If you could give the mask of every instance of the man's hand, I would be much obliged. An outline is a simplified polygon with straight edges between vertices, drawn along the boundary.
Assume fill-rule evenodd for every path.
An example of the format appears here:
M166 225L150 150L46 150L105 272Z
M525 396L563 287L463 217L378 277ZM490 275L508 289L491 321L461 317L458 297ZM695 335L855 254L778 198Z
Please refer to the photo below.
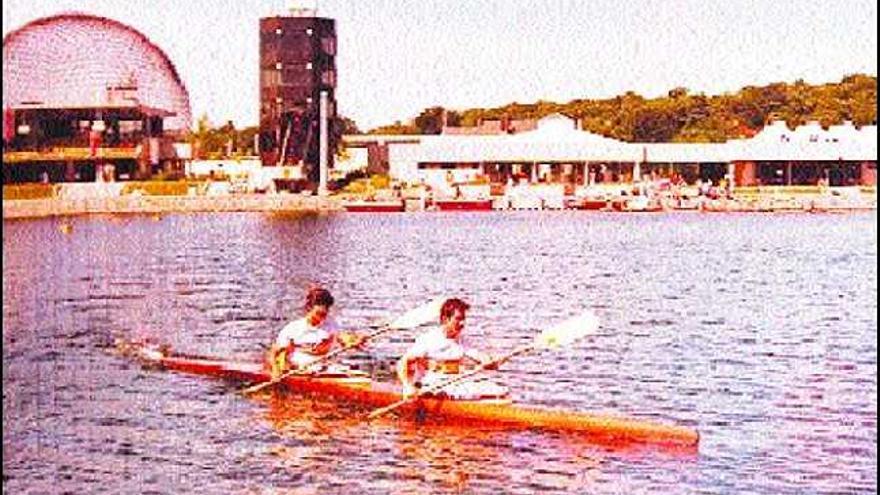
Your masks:
M501 363L496 361L495 358L490 355L486 355L481 364L485 369L490 370L497 370Z
M270 367L270 373L273 380L276 379L286 371L288 367L287 359L288 353L287 349L273 349L269 351Z
M357 347L362 347L366 340L366 337L353 333L341 333L339 336L340 341L344 347L348 348Z
M413 397L417 393L417 389L411 384L404 384L402 392L402 399L407 400Z

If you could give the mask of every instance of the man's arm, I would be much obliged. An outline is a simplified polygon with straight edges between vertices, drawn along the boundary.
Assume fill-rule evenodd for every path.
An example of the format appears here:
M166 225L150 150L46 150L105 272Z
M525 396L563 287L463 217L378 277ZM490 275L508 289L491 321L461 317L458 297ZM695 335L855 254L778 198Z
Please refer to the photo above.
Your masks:
M498 365L494 363L494 358L490 354L480 351L476 349L468 348L464 348L464 356L482 365L486 366L486 369L497 369Z
M416 357L407 351L398 361L397 366L397 377L402 386L403 394L403 398L408 398L416 393L416 388L414 382L415 371L412 366L420 359Z

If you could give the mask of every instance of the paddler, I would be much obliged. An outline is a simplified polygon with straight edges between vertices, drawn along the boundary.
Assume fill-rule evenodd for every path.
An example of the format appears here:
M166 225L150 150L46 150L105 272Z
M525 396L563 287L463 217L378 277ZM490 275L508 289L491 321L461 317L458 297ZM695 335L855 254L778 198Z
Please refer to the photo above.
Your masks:
M364 338L354 333L341 331L334 319L327 317L335 300L329 291L321 287L313 287L307 292L304 306L305 316L289 323L282 328L268 353L268 361L273 378L277 377L291 368L303 369L331 351L336 346L352 347L361 345Z
M414 343L397 363L397 372L398 378L403 387L404 399L417 393L420 388L427 388L454 378L457 374L465 371L464 364L468 360L481 364L492 364L492 356L466 346L461 342L467 310L471 307L464 301L457 298L452 298L445 301L440 310L440 326L429 330L417 337ZM507 388L487 380L482 379L473 381L463 381L442 389L439 394L455 399L493 399L508 398L509 392Z

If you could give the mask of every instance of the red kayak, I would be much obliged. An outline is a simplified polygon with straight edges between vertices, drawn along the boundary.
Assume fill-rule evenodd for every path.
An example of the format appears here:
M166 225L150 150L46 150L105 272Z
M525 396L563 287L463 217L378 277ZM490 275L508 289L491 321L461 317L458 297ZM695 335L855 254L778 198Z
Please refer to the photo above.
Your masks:
M522 405L506 400L456 400L433 396L420 398L397 409L397 414L449 420L458 423L473 423L576 432L607 441L654 443L696 447L699 441L699 433L692 428L663 424L649 420L629 419L598 413L587 413ZM290 389L375 408L390 405L401 399L401 388L394 384L374 381L364 374L323 373L306 375L290 375L280 383ZM272 379L261 363L228 361L214 358L186 356L144 348L137 355L146 362L166 369L193 374L212 376L241 382L262 383Z

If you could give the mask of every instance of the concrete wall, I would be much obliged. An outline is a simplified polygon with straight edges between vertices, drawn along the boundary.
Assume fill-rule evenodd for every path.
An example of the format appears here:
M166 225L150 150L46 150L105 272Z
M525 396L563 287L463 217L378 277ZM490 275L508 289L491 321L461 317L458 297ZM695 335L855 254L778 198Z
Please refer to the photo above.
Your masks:
M21 200L3 201L3 219L78 215L87 214L143 214L201 212L278 212L339 211L344 210L339 202L331 199L314 196L304 196L293 194L274 194L268 195L198 196L138 196L96 197L69 199Z

